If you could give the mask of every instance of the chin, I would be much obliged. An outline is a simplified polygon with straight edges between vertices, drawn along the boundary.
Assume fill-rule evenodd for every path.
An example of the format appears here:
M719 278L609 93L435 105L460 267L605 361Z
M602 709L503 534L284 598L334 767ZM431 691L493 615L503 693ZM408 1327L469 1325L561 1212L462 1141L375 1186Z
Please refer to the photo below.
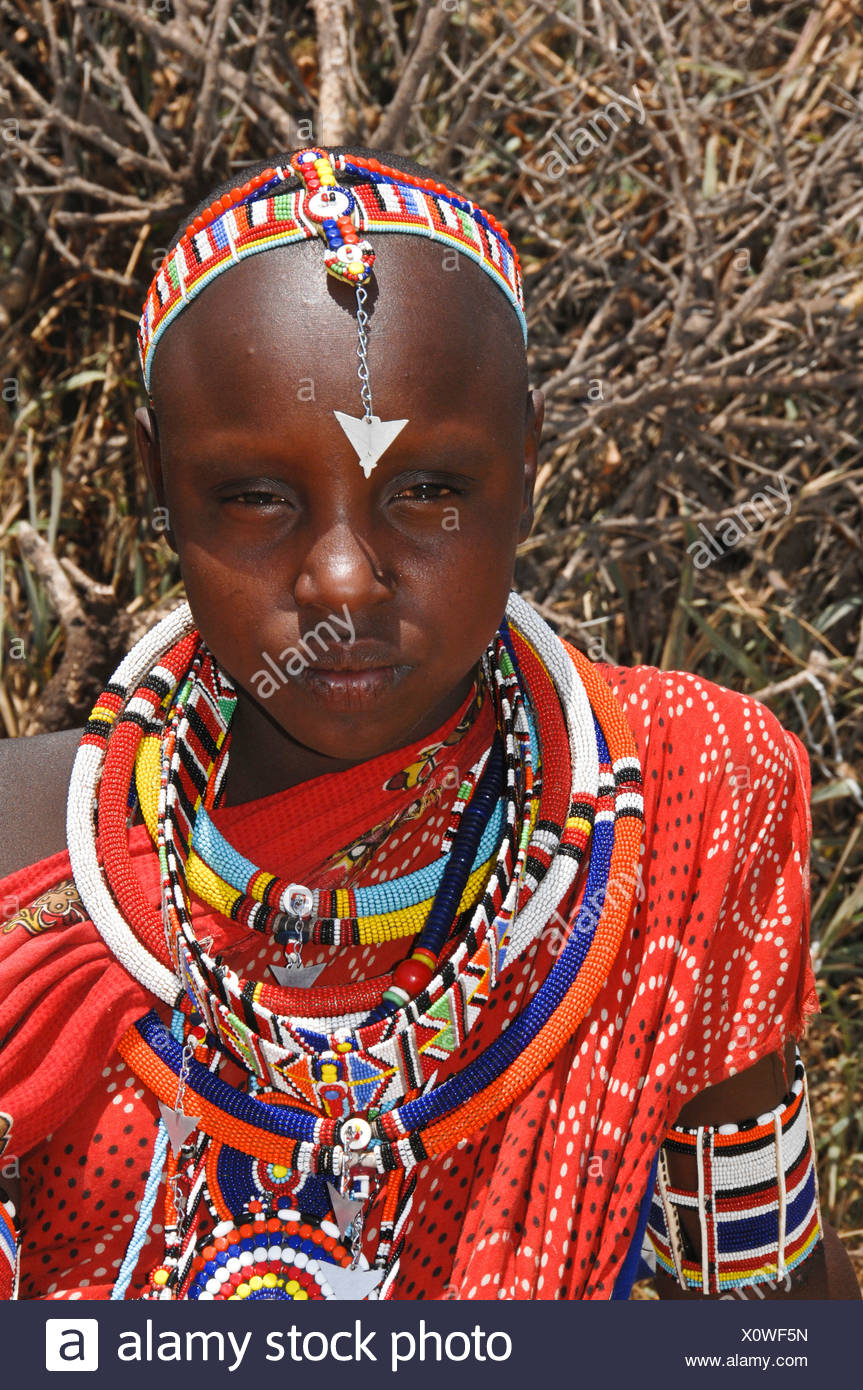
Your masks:
M370 734L366 725L358 721L349 724L344 720L339 720L340 732L336 732L334 719L327 728L308 729L306 738L289 725L285 726L285 732L296 742L319 756L352 764L370 760L409 741L409 734L401 735L394 731L393 725Z

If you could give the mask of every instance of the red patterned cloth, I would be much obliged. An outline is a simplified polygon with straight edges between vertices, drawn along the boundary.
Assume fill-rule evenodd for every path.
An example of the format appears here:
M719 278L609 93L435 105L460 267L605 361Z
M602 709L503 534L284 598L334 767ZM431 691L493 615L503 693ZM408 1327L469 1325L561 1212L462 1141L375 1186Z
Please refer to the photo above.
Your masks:
M442 1157L422 1163L394 1298L608 1299L632 1239L651 1164L666 1131L687 1100L802 1035L808 1016L818 1009L809 954L809 768L805 748L762 704L689 673L599 666L626 711L643 765L645 833L639 888L627 932L609 978L569 1046L514 1106ZM110 956L89 920L80 921L65 852L0 881L0 1022L0 1143L20 1165L22 1185L20 1298L108 1298L134 1226L157 1128L157 1107L116 1053L117 1038L155 1002ZM467 709L471 697L434 735L393 753L240 807L221 807L212 817L238 850L272 871L324 886L380 881L434 860L458 781L490 737L494 719L488 701L459 740L442 748ZM550 969L557 940L553 924L538 946L506 969L486 1010L451 1067L457 1070L523 1006ZM258 978L281 953L192 899L196 926L233 965ZM306 946L303 962L330 961L318 984L339 983L385 972L407 953L405 942L348 951ZM129 836L134 864L151 902L158 904L158 864L143 825ZM161 1256L161 1197L127 1297L134 1297ZM375 849L371 869L365 852L399 811L403 820ZM570 919L585 887L582 871L563 912ZM365 1236L374 1242L376 1219L373 1207Z

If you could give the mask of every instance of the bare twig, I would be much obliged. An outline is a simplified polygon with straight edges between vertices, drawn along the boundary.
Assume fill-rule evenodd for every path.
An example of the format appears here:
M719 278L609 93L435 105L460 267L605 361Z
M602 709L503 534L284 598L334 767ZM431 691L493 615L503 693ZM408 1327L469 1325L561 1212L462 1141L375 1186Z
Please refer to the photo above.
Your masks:
M453 12L448 8L435 6L427 11L422 28L415 46L406 63L395 93L374 133L375 144L382 149L398 148L420 84L434 62L450 24Z

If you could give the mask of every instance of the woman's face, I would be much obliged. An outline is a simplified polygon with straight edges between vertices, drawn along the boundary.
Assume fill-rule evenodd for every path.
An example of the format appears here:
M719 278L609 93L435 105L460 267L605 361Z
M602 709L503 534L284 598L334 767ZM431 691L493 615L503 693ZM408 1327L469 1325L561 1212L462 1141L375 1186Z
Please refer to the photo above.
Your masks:
M189 602L203 639L240 688L248 717L265 719L302 747L347 766L399 747L435 729L466 697L479 658L501 621L512 584L515 547L529 532L542 406L540 394L527 392L515 318L500 292L463 258L417 238L379 236L374 289L369 293L369 367L374 413L385 421L408 419L367 477L334 411L361 418L354 292L326 277L318 244L258 254L218 278L167 332L156 353L152 381L159 440L140 411L139 445L157 498L165 507ZM363 683L348 670L323 676L314 665L335 660L366 671Z

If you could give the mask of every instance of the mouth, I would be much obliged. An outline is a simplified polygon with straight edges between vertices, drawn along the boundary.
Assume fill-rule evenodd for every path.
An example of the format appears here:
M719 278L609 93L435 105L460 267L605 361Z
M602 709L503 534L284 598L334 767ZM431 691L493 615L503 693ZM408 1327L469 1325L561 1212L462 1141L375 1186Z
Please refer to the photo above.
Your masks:
M412 669L410 666L384 666L349 668L310 665L306 667L298 678L299 682L318 698L322 699L333 709L353 710L365 707L399 684Z

